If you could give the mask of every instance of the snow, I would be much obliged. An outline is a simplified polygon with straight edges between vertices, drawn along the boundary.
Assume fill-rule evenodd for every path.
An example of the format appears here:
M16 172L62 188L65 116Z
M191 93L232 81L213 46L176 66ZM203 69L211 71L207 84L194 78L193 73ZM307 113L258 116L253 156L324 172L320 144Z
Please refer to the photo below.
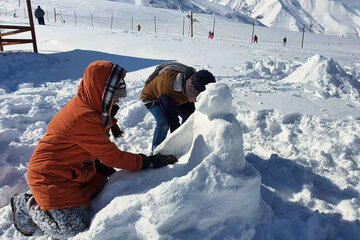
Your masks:
M48 122L76 93L83 71L90 62L101 59L115 62L128 70L126 78L128 96L119 103L118 123L125 132L124 138L114 141L120 149L131 152L149 154L155 122L153 117L140 101L140 94L146 79L158 64L174 60L193 66L197 69L207 69L215 75L217 83L208 85L206 91L201 93L196 104L197 111L157 148L156 152L177 155L179 163L159 169L137 172L119 171L111 177L103 192L92 203L92 221L89 228L73 239L310 239L357 239L360 231L360 169L360 103L359 99L360 59L358 39L310 33L305 34L304 48L300 47L302 33L256 26L259 44L250 43L252 26L216 17L215 39L207 39L207 31L198 27L194 38L182 34L182 29L171 20L181 20L188 13L107 1L89 3L80 1L34 1L34 7L38 4L49 10L56 6L67 17L75 8L79 16L85 16L76 27L73 23L55 23L51 17L46 26L36 26L40 54L31 53L31 45L5 46L5 52L0 55L0 239L51 239L38 230L33 237L24 237L12 227L8 202L13 193L27 191L26 169L33 150L46 131ZM139 32L117 25L112 30L105 20L114 9L122 12L124 18L133 14L144 21L144 30ZM160 24L156 35L151 27L154 14L167 20L167 26ZM213 15L196 15L204 26L212 26ZM91 9L97 9L94 15L95 27L85 18ZM16 8L18 3L2 0L0 7ZM1 22L12 22L14 17L0 15ZM282 46L281 38L288 37L288 46ZM19 16L16 21L26 23L25 19Z

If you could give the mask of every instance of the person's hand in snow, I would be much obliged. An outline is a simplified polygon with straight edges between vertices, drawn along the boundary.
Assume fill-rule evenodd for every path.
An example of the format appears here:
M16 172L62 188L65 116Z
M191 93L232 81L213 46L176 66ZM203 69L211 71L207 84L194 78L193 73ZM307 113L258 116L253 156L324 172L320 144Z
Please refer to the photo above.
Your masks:
M143 162L142 169L157 168L159 168L165 166L169 164L173 164L178 161L176 157L172 155L163 155L159 153L158 154L149 156L145 156L144 154L139 154L142 156Z

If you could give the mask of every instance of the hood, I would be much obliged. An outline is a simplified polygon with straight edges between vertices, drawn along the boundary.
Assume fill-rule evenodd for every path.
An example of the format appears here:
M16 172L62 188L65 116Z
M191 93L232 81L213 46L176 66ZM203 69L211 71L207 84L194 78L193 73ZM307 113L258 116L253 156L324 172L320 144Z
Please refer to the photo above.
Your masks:
M88 66L85 71L81 82L78 89L77 95L86 103L100 114L101 114L102 110L102 99L104 90L109 76L112 70L114 64L108 61L95 61Z

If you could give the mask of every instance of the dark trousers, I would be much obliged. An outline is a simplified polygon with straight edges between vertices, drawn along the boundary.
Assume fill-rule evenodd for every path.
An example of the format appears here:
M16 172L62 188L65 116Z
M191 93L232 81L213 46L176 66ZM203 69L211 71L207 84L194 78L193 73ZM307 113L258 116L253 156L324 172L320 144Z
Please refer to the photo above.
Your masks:
M39 25L45 25L44 18L45 17L38 17L38 21Z

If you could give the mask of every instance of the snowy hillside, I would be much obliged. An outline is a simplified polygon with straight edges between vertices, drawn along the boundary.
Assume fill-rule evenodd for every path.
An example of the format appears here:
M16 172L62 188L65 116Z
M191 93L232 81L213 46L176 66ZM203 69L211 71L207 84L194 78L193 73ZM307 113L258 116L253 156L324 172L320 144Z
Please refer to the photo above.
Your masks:
M184 0L179 1L175 0L139 0L115 0L118 2L124 2L139 5L150 6L171 9L179 9L185 11L192 10L199 13L207 13L220 15L243 22L250 23L255 22L249 18L245 18L244 15L260 21L264 25L270 27L283 28L293 30L302 30L305 24L307 30L310 31L325 33L332 35L360 37L360 12L352 8L353 6L360 8L360 4L354 0L348 1L318 0L319 1L305 0L211 0L198 0L194 1Z
M208 39L207 32L213 25L214 15L195 14L195 36L190 39L188 20L183 31L183 19L187 13L176 10L146 7L144 1L136 1L138 5L113 1L81 0L33 0L34 7L39 4L47 11L46 26L35 25L40 54L32 54L32 45L4 46L6 51L0 53L0 240L31 239L43 240L51 238L39 230L31 237L24 237L12 226L9 199L14 194L28 190L26 173L30 158L38 142L45 133L52 118L76 93L85 68L94 60L110 60L127 69L126 83L128 96L119 103L120 109L117 115L119 125L125 132L124 137L113 141L121 150L149 154L156 121L139 99L145 80L157 65L169 61L179 61L199 69L207 69L216 76L217 83L208 85L206 91L199 96L195 113L157 148L156 152L175 154L179 159L179 163L159 169L135 172L120 170L111 177L103 192L92 202L91 225L72 239L243 239L276 240L280 239L309 240L332 239L357 240L360 232L360 86L360 43L358 39L305 32L304 48L301 48L302 32L256 26L254 31L259 37L259 44L251 43L252 26L216 16L215 39ZM18 1L2 0L0 4L0 23L24 23L28 21L23 15L23 5L18 7ZM132 28L132 16L135 24L142 24L141 32ZM55 7L59 15L56 23L52 12ZM287 46L281 45L284 35L288 38ZM17 15L10 14L15 8ZM154 16L157 22L155 33Z
M349 7L338 1L328 0L319 0L315 1L309 0L234 0L225 1L221 0L209 0L229 7L257 19L267 26L269 27L284 28L294 30L301 30L305 24L306 29L310 30L310 24L311 26L311 31L327 33L333 35L342 35L356 37L360 37L360 14Z

